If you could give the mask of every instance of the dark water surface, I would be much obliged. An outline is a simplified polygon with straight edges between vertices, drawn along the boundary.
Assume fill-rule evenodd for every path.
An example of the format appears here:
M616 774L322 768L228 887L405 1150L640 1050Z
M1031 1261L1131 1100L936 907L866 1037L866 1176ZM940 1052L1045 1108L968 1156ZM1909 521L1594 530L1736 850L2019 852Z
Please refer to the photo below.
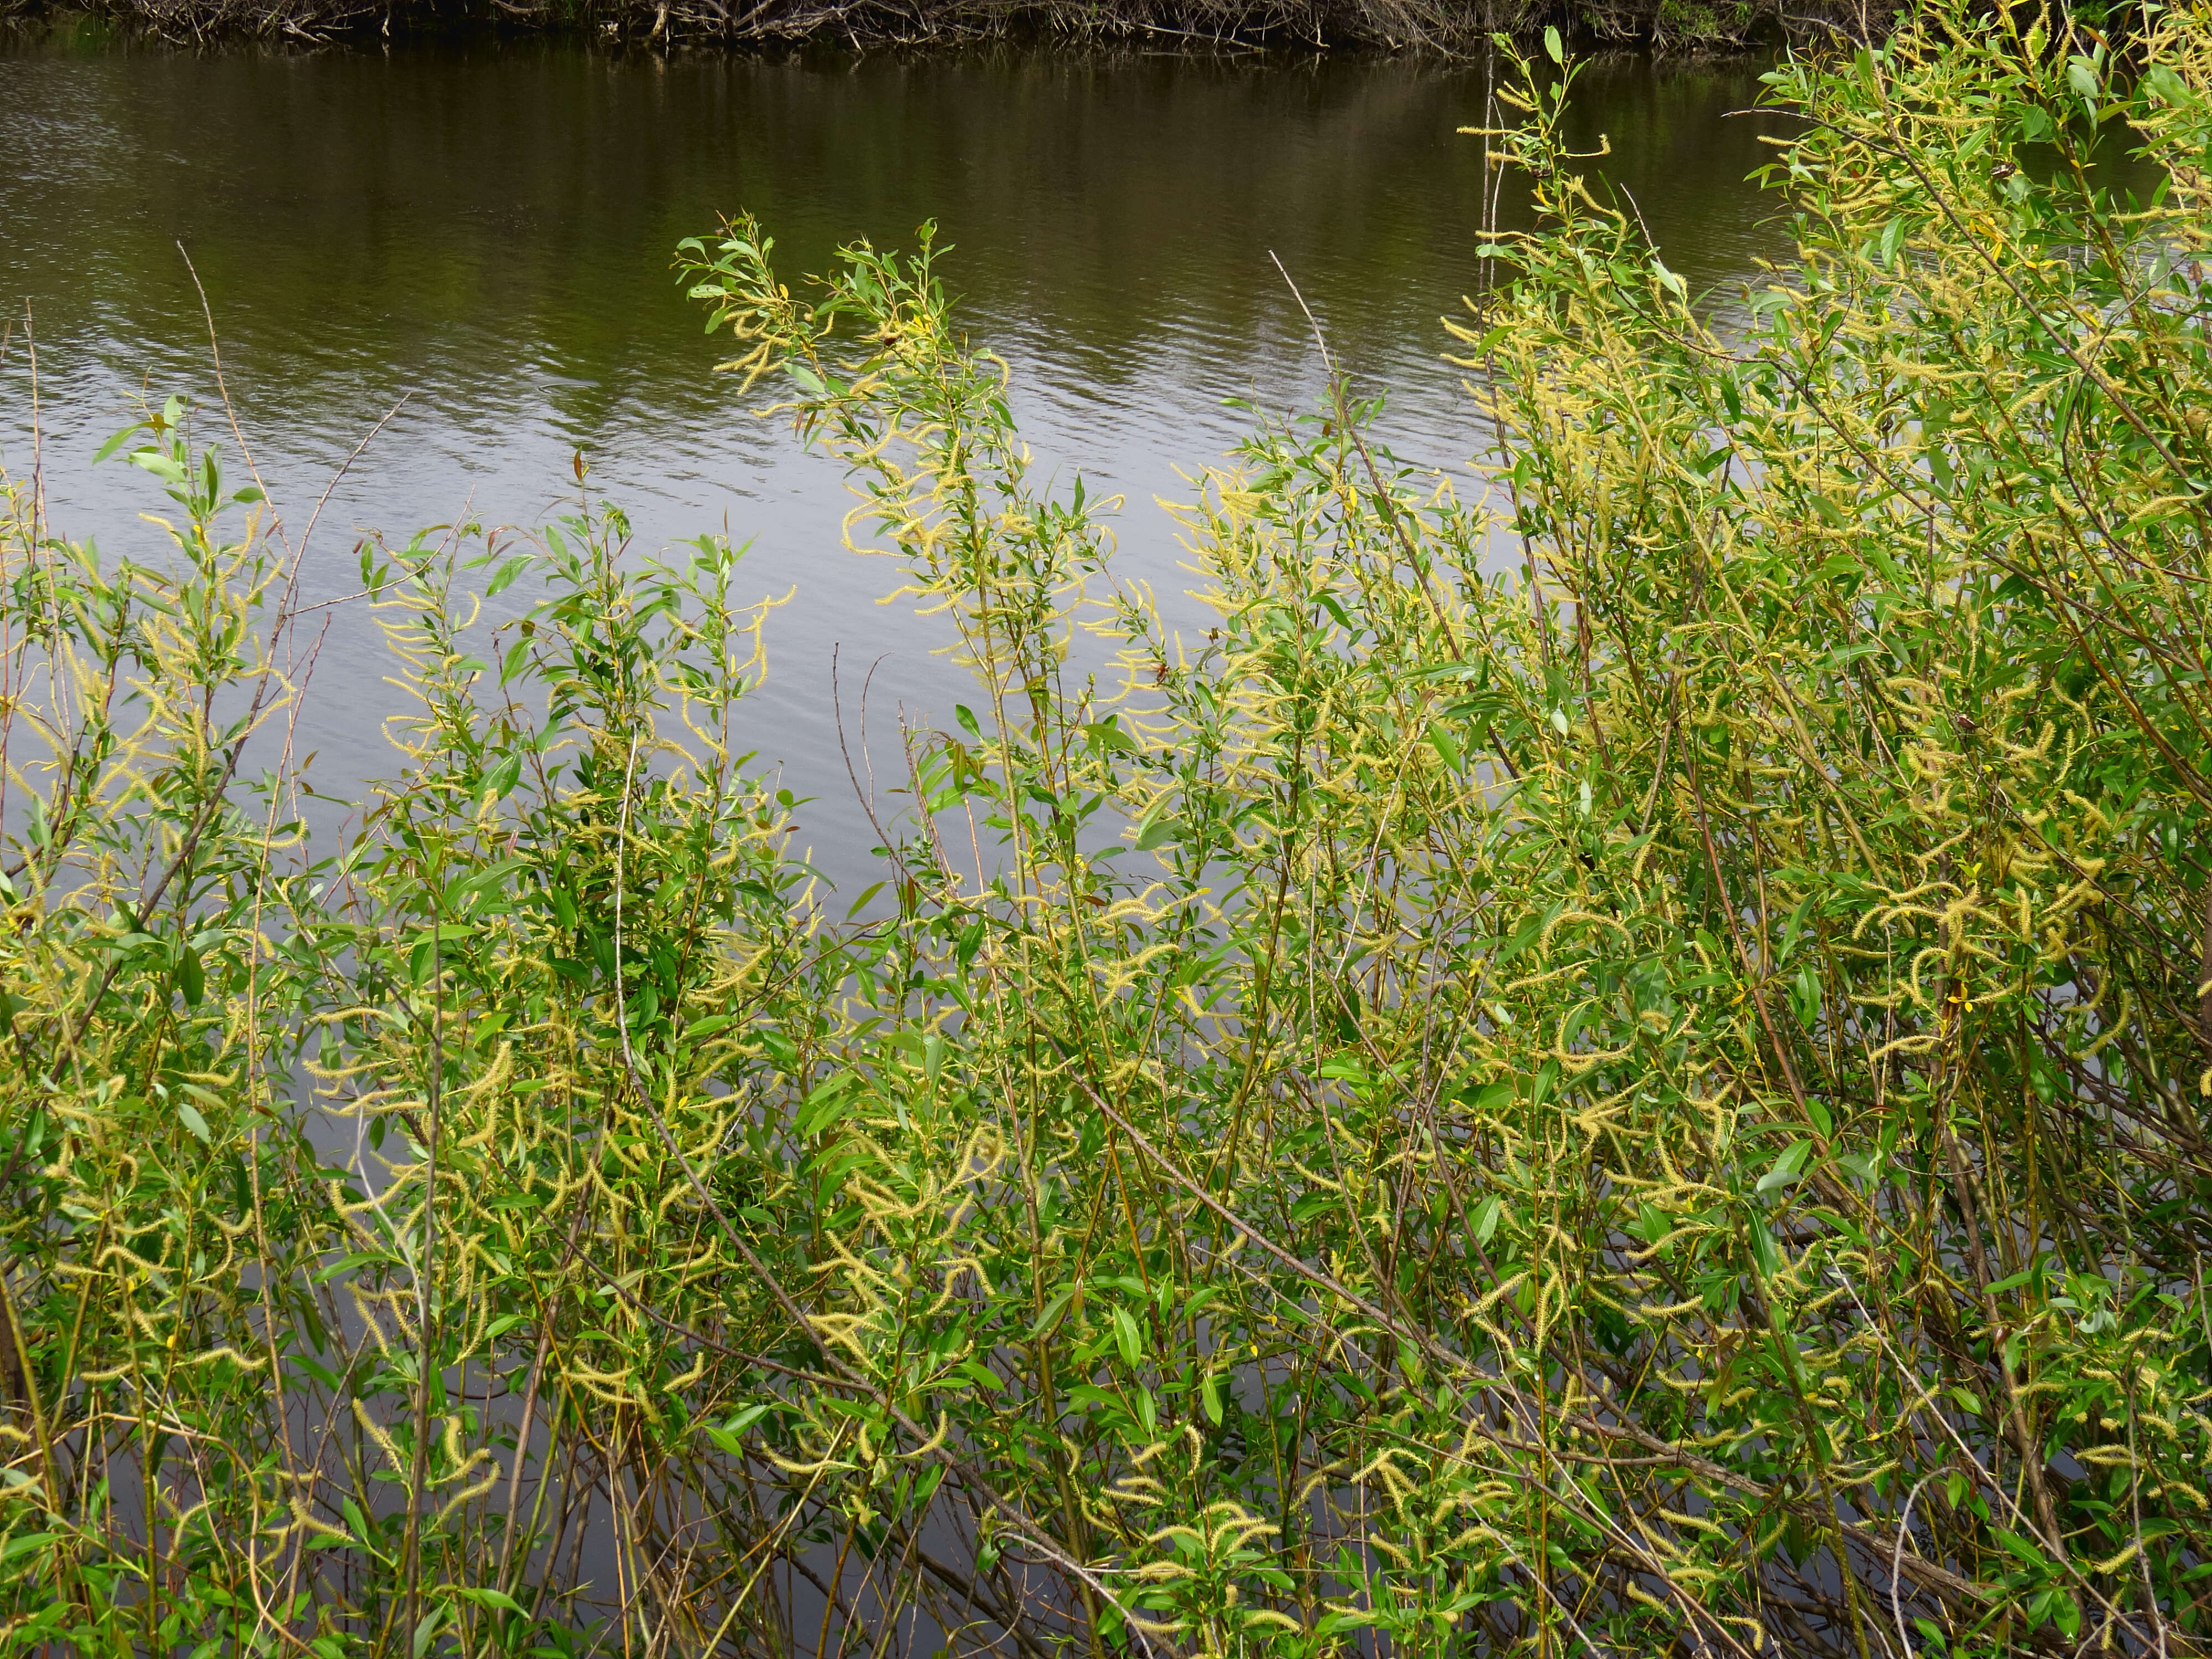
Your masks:
M750 586L793 599L772 620L757 744L823 802L807 828L834 869L863 867L830 714L830 656L842 643L846 693L880 656L874 703L944 715L953 695L935 626L873 604L893 572L842 550L837 472L743 405L669 270L673 244L742 206L762 216L794 276L857 234L902 246L932 216L956 250L944 267L971 330L1015 366L1018 410L1041 460L1127 500L1121 567L1171 596L1188 583L1157 495L1183 494L1176 471L1214 462L1243 426L1224 398L1302 408L1320 386L1319 354L1268 253L1294 274L1349 367L1390 396L1385 433L1401 454L1458 471L1477 441L1440 317L1474 282L1485 176L1480 143L1455 131L1484 118L1484 67L1352 58L1297 63L1012 53L932 58L658 58L534 40L321 52L175 51L62 37L0 39L0 297L37 327L46 479L58 529L153 557L161 535L134 515L164 504L144 476L89 457L144 395L213 396L206 333L179 241L205 283L240 421L289 524L300 526L339 462L404 394L409 401L335 493L305 568L311 599L351 592L362 531L408 532L460 516L531 524L558 510L577 448L650 548L714 528L753 539ZM1782 245L1771 202L1747 183L1772 121L1723 118L1756 97L1756 64L1673 65L1625 58L1597 65L1581 86L1580 117L1674 269L1725 295ZM396 704L376 629L358 606L337 609L301 727L325 789L389 768L379 722ZM18 474L32 464L30 388L20 331L0 375L0 447Z

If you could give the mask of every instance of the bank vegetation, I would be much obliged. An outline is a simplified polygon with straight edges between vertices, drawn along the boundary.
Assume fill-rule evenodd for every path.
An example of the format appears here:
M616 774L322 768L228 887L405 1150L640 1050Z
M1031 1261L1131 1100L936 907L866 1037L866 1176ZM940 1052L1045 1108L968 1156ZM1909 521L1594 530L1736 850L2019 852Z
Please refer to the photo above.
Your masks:
M1545 27L1562 27L1587 45L1684 52L1741 50L1759 41L1844 35L1864 39L1888 29L1902 7L1889 0L0 0L0 20L13 16L31 26L65 17L89 17L127 33L185 45L242 39L307 46L483 32L556 34L655 52L730 46L899 50L1018 41L1090 48L1241 54L1348 48L1460 57L1484 54L1501 31L1530 43Z
M1494 242L1459 335L1484 483L1464 500L1380 449L1352 381L1307 417L1264 421L1179 510L1214 626L1178 637L1114 570L1104 505L1031 475L996 361L959 333L933 252L851 247L823 282L787 286L764 228L742 217L681 253L736 372L852 471L852 532L974 677L962 702L854 756L882 884L834 896L798 860L745 696L774 635L722 538L648 556L580 468L574 514L526 538L463 525L364 550L362 587L410 692L393 768L335 846L311 845L289 731L320 627L293 586L303 532L216 450L221 411L165 404L109 447L165 501L166 559L105 557L46 522L33 478L12 484L0 603L6 777L0 1103L0 1613L9 1652L221 1656L958 1655L2191 1655L2212 1647L2212 774L2207 647L2212 14L2164 13L2131 65L2078 21L1945 9L1879 47L1781 64L1770 95L1803 118L1772 167L1799 248L1720 330L1559 131L1571 72L1528 68L1510 126L1480 136L1541 222ZM2106 181L2126 147L2156 167L2140 198Z

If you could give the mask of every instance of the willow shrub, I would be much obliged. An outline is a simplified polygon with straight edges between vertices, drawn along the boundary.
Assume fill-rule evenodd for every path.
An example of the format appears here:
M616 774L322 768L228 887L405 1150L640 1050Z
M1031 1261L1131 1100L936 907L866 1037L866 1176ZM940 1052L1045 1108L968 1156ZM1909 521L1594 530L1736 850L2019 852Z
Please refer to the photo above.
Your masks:
M398 773L322 862L306 849L287 732L313 651L290 579L302 549L167 409L118 442L175 497L168 565L119 564L55 537L17 488L0 592L8 674L5 1467L0 1527L9 1643L89 1652L696 1654L1449 1652L1920 1655L2205 1650L2212 984L2206 720L2207 224L2212 15L2164 13L2127 66L2081 25L1940 9L1887 47L1778 68L1771 97L1805 118L1774 163L1800 243L1732 331L1717 331L1558 138L1571 74L1522 76L1521 125L1488 139L1534 185L1540 227L1489 249L1506 276L1463 323L1495 498L1462 504L1376 450L1341 381L1322 418L1263 426L1181 514L1218 625L1185 641L1113 580L1097 503L1032 481L996 362L954 330L933 262L861 247L794 297L750 221L684 251L696 295L857 483L853 541L889 556L975 679L951 731L907 730L875 923L836 922L744 750L760 635L725 542L642 562L603 502L526 542L466 525L365 556L362 577L414 690ZM2123 129L2160 181L2138 201L2100 181ZM487 629L470 593L540 583L526 617Z

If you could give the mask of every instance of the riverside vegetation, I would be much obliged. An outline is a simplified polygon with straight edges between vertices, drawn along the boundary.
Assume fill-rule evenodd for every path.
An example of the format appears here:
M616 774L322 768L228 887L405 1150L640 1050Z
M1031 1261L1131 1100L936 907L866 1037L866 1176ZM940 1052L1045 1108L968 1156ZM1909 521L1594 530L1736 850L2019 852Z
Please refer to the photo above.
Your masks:
M1535 0L1118 0L1110 7L1088 0L756 0L742 6L715 0L0 0L0 20L14 15L63 18L79 13L179 43L236 36L321 43L344 37L425 32L490 25L506 32L586 33L604 40L641 43L656 51L701 44L825 42L837 47L917 46L1045 37L1064 41L1240 53L1279 47L1304 52L1340 46L1461 55L1485 50L1494 30L1528 34L1553 17L1601 42L1645 44L1661 51L1741 49L1759 32L1802 38L1806 31L1844 27L1861 33L1888 28L1899 9L1895 0L1587 0L1569 9Z
M112 444L167 491L168 562L113 561L47 529L33 486L15 484L0 594L7 717L0 1587L9 1651L303 1656L1081 1654L1977 1655L2208 1650L2212 1050L2206 285L2212 13L2162 12L2124 64L2081 22L1940 7L1887 45L1777 67L1771 95L1804 118L1773 163L1800 248L1720 332L1557 135L1571 72L1522 73L1516 125L1482 138L1537 198L1540 227L1489 246L1498 280L1460 321L1498 512L1395 465L1342 378L1316 416L1266 422L1180 512L1217 625L1183 641L1112 577L1102 503L1032 478L995 362L954 329L927 234L911 256L861 247L794 294L748 220L683 250L694 297L857 484L853 520L975 678L944 730L902 730L877 891L824 901L745 736L763 635L724 540L645 559L596 496L528 540L460 526L364 551L363 585L413 693L395 771L336 849L309 849L286 735L319 626L292 595L296 541L174 403ZM2100 182L2123 143L2160 170L2142 200ZM493 628L471 595L506 589L532 602Z

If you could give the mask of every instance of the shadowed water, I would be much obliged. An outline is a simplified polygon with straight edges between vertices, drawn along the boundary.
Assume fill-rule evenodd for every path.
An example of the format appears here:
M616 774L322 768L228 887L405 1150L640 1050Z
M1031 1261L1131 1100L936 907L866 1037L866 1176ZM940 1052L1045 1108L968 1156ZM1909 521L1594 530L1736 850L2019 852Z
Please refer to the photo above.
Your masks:
M763 216L790 272L820 269L843 237L906 244L926 216L956 249L944 267L971 330L1015 366L1018 409L1046 466L1127 498L1121 568L1171 595L1186 583L1158 495L1182 493L1176 471L1218 459L1245 422L1224 398L1303 407L1321 384L1313 336L1268 254L1281 257L1350 368L1390 396L1385 434L1400 453L1458 473L1479 441L1439 318L1474 281L1486 179L1481 142L1455 131L1485 119L1486 67L1378 59L1287 63L1012 52L937 58L653 58L536 40L301 53L125 46L80 32L0 45L0 293L37 328L45 479L58 528L151 557L161 542L135 514L161 504L150 480L89 457L145 393L214 396L206 331L180 242L205 286L237 414L273 492L296 528L349 451L406 398L326 507L304 570L311 600L351 592L364 528L405 532L462 515L527 524L557 510L578 449L650 548L712 528L754 540L750 586L793 599L774 617L757 744L822 805L803 821L834 872L866 867L830 712L830 653L841 645L847 698L878 658L871 720L900 704L943 718L952 694L934 627L872 604L893 573L842 550L837 473L742 404L669 270L673 244L741 206ZM1597 64L1582 85L1578 118L1674 269L1725 298L1782 240L1747 174L1772 154L1756 142L1772 119L1727 117L1757 96L1756 64L1659 64L1628 57ZM335 610L298 738L329 790L390 767L378 722L396 703L377 630L357 605ZM30 388L20 331L0 378L0 443L19 473L32 462Z

